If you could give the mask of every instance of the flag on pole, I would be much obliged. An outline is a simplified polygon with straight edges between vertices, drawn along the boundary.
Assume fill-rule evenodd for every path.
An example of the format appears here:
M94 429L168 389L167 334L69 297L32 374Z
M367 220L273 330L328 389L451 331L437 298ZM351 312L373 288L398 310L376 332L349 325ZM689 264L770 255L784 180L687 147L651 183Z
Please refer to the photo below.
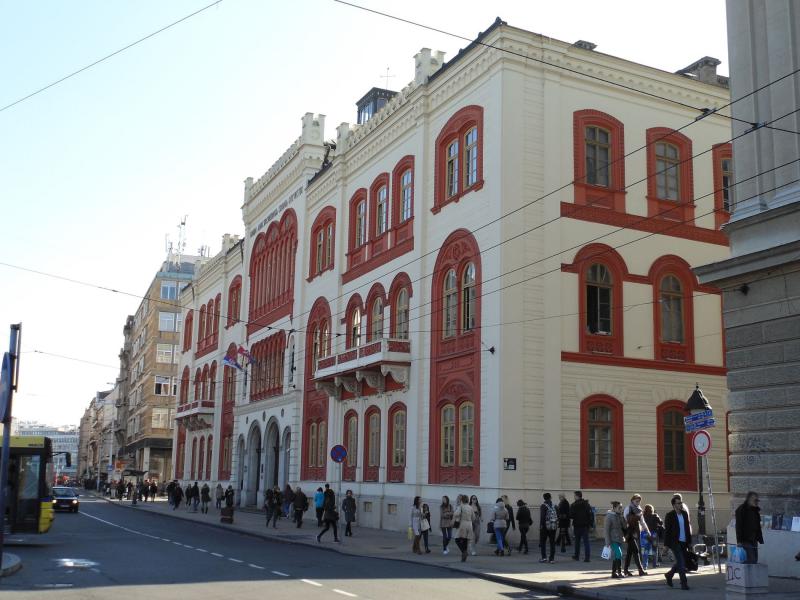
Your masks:
M226 355L222 360L223 364L231 367L241 371L243 370L241 365L235 360L236 359Z
M255 364L256 362L255 358L252 355L243 345L239 345L238 350L238 354L242 355L247 359L249 364Z

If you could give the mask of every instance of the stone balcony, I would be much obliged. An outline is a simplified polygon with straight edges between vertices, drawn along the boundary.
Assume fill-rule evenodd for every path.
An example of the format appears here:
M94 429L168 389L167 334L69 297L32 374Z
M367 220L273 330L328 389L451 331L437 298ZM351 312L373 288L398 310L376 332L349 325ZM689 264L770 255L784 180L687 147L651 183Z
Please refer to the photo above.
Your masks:
M338 354L318 359L314 375L315 382L317 389L327 392L332 397L340 398L343 392L357 396L372 390L379 392L389 389L400 389L407 386L411 361L410 341L405 339L382 338L345 351Z
M203 401L192 401L178 406L175 417L177 421L181 421L184 426L191 431L213 428L213 422L215 406L214 401L205 400Z

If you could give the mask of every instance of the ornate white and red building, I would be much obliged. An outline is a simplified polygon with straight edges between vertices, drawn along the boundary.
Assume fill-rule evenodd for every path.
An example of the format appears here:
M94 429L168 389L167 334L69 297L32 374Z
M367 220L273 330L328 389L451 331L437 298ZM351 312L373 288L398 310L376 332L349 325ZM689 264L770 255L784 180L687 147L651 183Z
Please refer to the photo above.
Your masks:
M232 483L243 505L262 505L264 488L289 483L312 489L327 481L357 494L362 525L405 528L410 498L474 493L487 503L503 493L537 503L541 493L582 489L596 507L637 491L663 510L672 491L697 492L696 462L683 429L683 404L698 382L719 414L709 461L715 492L727 492L727 453L724 429L726 394L720 299L717 289L699 284L691 268L728 256L727 241L720 228L727 218L732 167L728 121L718 114L703 118L688 106L713 109L730 101L724 79L715 75L713 59L704 59L677 75L593 51L591 43L567 44L497 22L450 61L425 48L415 56L415 79L398 93L374 88L359 101L359 124L336 127L335 145L325 142L324 115L305 114L301 135L259 181L246 180L243 213L245 236L206 264L181 296L187 314L175 449L179 477ZM221 364L241 346L255 358L244 372ZM344 463L333 463L328 452L337 443L348 448Z

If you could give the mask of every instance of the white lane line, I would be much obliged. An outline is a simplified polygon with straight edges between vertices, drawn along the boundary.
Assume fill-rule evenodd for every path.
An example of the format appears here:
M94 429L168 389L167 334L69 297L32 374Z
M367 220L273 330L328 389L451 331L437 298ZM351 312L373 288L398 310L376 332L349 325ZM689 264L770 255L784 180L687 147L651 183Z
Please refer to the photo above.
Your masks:
M264 567L250 563L248 563L248 566L256 569L263 570L264 570Z
M175 541L171 542L175 545L180 546L184 545L183 544L179 542Z
M323 587L322 584L312 580L306 579L301 579L300 581L311 585L317 587Z
M172 540L165 538L160 538L161 540L166 542L170 542Z
M194 549L194 547L190 545L184 544L183 545L184 547L190 549Z
M210 554L217 557L223 558L224 556L221 554L215 552L211 552Z
M196 550L203 553L208 553L208 551L204 549L200 548L195 548L195 550Z
M271 573L282 577L288 577L291 575L282 572L273 570Z
M337 589L333 589L332 591L339 594L349 597L353 597L354 599L358 595Z
M228 558L229 561L237 563L245 563L243 562L245 561L234 558Z

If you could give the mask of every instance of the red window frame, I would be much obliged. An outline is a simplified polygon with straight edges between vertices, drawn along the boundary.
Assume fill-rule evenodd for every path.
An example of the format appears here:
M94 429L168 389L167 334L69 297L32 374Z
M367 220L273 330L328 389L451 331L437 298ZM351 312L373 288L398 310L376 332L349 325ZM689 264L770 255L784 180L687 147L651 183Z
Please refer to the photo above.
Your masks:
M625 195L624 126L622 122L607 113L592 109L585 109L573 112L574 191L576 204L601 207L625 213ZM585 127L595 126L606 130L610 133L609 173L611 185L607 187L587 183Z
M676 411L685 416L685 402L677 400L670 400L662 403L656 408L657 450L658 463L657 468L657 490L662 491L697 491L697 458L691 449L692 435L685 433L684 446L684 463L686 468L684 473L667 473L665 467L665 456L663 452L664 444L664 424L666 412Z
M580 473L581 487L587 489L624 489L625 472L624 467L624 442L623 405L616 399L607 395L598 394L587 397L580 404L581 441L580 446ZM588 447L589 439L588 424L589 408L600 405L611 409L612 429L612 468L608 470L588 469Z
M623 259L616 250L603 244L591 244L584 247L576 254L573 265L577 268L579 275L579 328L580 342L579 347L581 353L594 353L612 356L624 356L624 319L623 282L627 274L627 268ZM612 326L611 335L603 335L593 334L588 331L587 322L588 311L586 293L588 271L593 264L603 264L609 271L612 278L612 306L611 310Z
M364 418L363 460L362 465L363 481L368 482L377 482L379 478L380 464L376 465L370 466L369 462L371 430L370 423L370 418L377 413L378 419L378 449L376 454L378 458L378 463L380 463L381 455L380 449L382 432L381 413L380 409L376 406L372 405L365 411Z
M344 416L343 429L343 442L345 445L349 444L350 434L349 424L352 417L355 417L356 439L358 435L358 415L356 411L352 409L347 411ZM342 464L342 477L344 481L356 481L356 474L358 458L358 452L356 448L355 458L357 463L349 467L346 459ZM352 451L352 448L347 447L348 457Z
M203 401L207 400L208 388L208 381L209 367L207 363L203 368L202 372L201 381L201 396L199 400Z
M348 270L363 263L367 260L367 249L371 238L369 222L370 222L368 193L366 188L359 188L352 196L349 203L348 254L347 252L348 266ZM357 246L356 243L356 227L357 207L361 201L365 201L366 213L366 234L362 244Z
M318 428L320 423L325 422L328 431L327 421L329 398L326 392L317 390L314 381L314 358L313 353L315 333L325 321L332 325L330 306L326 298L318 297L313 304L306 324L304 381L303 390L303 419L301 449L301 479L307 481L322 481L326 479L327 467L327 461L321 466L309 466L309 429L312 423L316 423Z
M434 201L434 205L430 211L437 215L445 205L458 201L469 192L480 190L484 186L483 173L483 155L484 133L483 120L484 110L482 106L476 105L468 105L459 110L451 116L438 135L435 142ZM464 146L464 136L473 127L477 127L477 181L469 187L464 188L464 179L465 167L463 158ZM447 196L447 178L446 174L447 162L447 148L454 139L459 139L459 163L458 192L450 197Z
M204 303L200 308L199 312L198 331L197 337L198 351L200 350L201 345L205 338L206 332L206 307Z
M713 174L714 190L715 228L720 229L724 224L728 222L731 216L731 212L724 209L724 196L722 160L733 160L733 152L732 145L729 141L728 143L716 144L712 147ZM729 189L732 193L733 188L732 184Z
M392 172L391 207L391 226L393 230L394 246L408 239L413 237L413 224L415 212L415 188L414 155L407 155L399 160ZM402 176L406 171L410 171L411 175L411 216L405 220L401 220L402 212Z
M389 290L388 299L391 313L390 318L389 338L395 338L397 334L397 317L396 319L397 299L400 291L404 289L408 292L409 304L413 293L412 283L407 273L401 272L394 277Z
M345 345L346 349L350 349L354 347L352 343L350 327L353 312L357 307L361 312L360 346L364 344L366 339L364 331L365 320L364 307L360 294L354 294L349 300L345 312L345 317L342 323L345 327Z
M229 466L226 462L226 454L224 450L225 441L228 440L229 446L229 453L233 454L233 411L235 404L235 399L237 383L237 371L233 368L226 365L223 368L223 384L222 411L220 429L218 459L218 476L219 480L229 480L231 476ZM232 357L236 357L237 351L237 344L231 343L227 349L226 356Z
M408 459L408 411L406 405L402 402L395 402L390 407L388 411L387 430L387 445L386 464L387 482L398 483L404 482L405 469ZM406 451L404 465L402 466L393 466L394 425L394 417L396 413L401 411L405 412L406 417L405 436L405 447Z
M228 311L226 322L226 328L230 327L238 323L240 319L241 303L242 279L240 275L237 275L232 281L228 291Z
M653 292L653 310L655 359L690 364L695 362L695 350L693 309L694 291L698 289L699 285L688 263L680 257L673 255L666 255L657 259L651 266L648 277L651 283ZM683 299L682 313L683 318L684 338L684 343L668 342L662 341L662 322L661 315L660 288L662 279L669 275L676 277L681 284Z
M183 423L183 420L178 420L177 426L178 428L177 436L176 453L175 478L182 479L184 475L185 465L185 448L186 428Z
M373 181L369 189L369 201L367 209L367 237L370 257L373 257L389 249L391 243L390 236L390 232L392 228L392 223L391 219L392 215L392 204L390 190L390 176L387 171L378 175ZM385 186L386 189L386 210L390 213L386 215L386 229L383 234L378 235L377 230L377 213L378 191Z
M213 361L209 369L209 387L208 400L214 405L216 401L216 384L217 366L217 362Z
M202 386L202 370L198 367L195 372L194 385L194 395L193 402L199 402L202 398L201 394Z
M282 330L253 344L250 351L256 361L252 368L252 380L250 388L250 402L255 402L268 397L279 395L283 393L283 384L286 338L286 332Z
M209 435L206 442L207 447L206 452L207 452L206 467L206 479L211 480L212 461L213 435Z
M189 367L185 366L182 373L181 380L181 384L179 401L179 405L186 405L188 402L189 394L189 390L190 382L189 384L190 374Z
M383 332L381 337L388 337L387 332L386 312L387 302L387 296L381 283L375 283L370 290L367 296L366 305L364 309L366 312L366 338L362 337L362 343L368 343L375 341L372 336L373 322L373 304L376 299L381 299L383 308ZM362 323L365 316L362 312Z
M694 200L692 142L688 137L672 129L663 127L655 127L646 130L648 187L647 192L648 217L675 221L694 226L695 205ZM679 172L679 199L676 201L659 198L657 194L656 145L660 142L671 144L678 148Z
M184 320L183 345L183 352L187 352L191 350L192 344L193 324L194 310L189 310Z
M307 279L308 283L328 270L333 270L335 261L335 227L336 211L333 206L325 206L316 217L311 227L309 275ZM317 272L317 239L320 232L323 234L323 257L321 263L321 269ZM329 242L331 246L331 255L329 261L325 255ZM329 226L333 227L329 232Z
M205 463L205 437L201 435L200 439L198 451L198 458L197 479L202 479L204 471Z
M196 469L197 463L196 465L197 453L197 440L195 436L192 441L192 447L191 462L190 469L191 479L196 479Z

